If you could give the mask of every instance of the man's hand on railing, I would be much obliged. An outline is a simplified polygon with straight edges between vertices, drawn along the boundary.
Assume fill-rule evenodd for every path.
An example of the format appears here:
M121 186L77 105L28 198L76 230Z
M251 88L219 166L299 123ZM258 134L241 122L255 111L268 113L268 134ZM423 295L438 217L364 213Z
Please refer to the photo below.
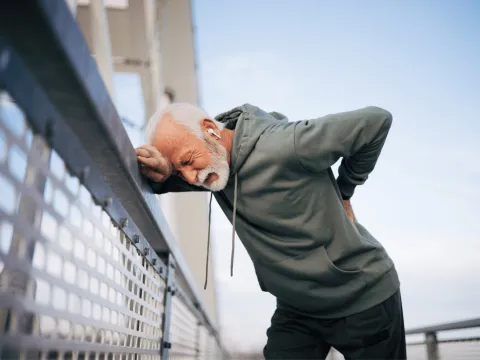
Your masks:
M162 182L166 180L172 173L172 166L170 162L153 146L149 145L144 145L136 149L137 158L141 166L141 171L143 175L149 178L154 181L158 182Z

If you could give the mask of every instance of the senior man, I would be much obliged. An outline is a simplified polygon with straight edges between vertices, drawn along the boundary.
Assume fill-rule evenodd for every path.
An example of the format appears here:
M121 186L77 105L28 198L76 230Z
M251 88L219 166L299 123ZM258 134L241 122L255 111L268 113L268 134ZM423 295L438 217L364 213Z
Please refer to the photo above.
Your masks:
M392 260L379 242L356 220L350 203L355 187L364 183L375 166L391 126L392 118L390 113L378 107L370 107L309 120L290 122L281 114L269 113L249 104L237 107L212 119L203 110L188 104L172 104L153 116L147 127L148 144L136 150L143 174L149 178L155 193L187 191L212 191L252 259L260 287L277 298L277 307L272 318L264 353L265 359L325 359L332 345L348 359L407 359L399 279ZM341 158L337 179L330 167Z

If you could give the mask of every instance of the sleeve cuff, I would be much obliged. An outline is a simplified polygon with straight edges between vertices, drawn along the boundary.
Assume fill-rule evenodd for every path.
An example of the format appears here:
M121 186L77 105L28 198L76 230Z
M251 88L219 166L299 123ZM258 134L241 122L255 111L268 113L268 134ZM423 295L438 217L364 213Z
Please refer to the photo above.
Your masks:
M149 184L152 189L153 193L157 194L161 194L163 193L162 189L164 184L160 182L156 182L151 180L152 179L147 179L148 184Z
M337 180L337 184L338 186L343 200L350 200L354 193L356 185L352 184L348 182L343 178L338 176Z

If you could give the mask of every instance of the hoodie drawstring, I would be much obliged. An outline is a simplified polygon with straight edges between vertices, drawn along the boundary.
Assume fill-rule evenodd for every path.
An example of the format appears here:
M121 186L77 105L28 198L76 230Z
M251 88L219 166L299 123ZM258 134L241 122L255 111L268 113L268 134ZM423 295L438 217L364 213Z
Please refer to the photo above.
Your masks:
M208 226L207 248L206 259L205 274L205 278L204 289L208 288L207 287L208 279L209 261L210 243L211 218L211 206L213 195L213 193L210 193L209 207Z
M232 278L233 276L234 257L235 247L235 226L236 218L237 196L237 189L238 181L237 174L235 174L234 195L233 211L232 226L232 238L231 261L231 265L230 267L231 273ZM206 259L205 274L205 278L204 289L208 288L207 287L208 279L209 263L210 243L211 219L211 214L213 193L210 193L209 208L208 227L207 250Z
M231 277L233 277L234 256L235 244L235 228L236 216L237 196L237 174L235 174L234 201L233 208L232 229L232 239L231 260Z

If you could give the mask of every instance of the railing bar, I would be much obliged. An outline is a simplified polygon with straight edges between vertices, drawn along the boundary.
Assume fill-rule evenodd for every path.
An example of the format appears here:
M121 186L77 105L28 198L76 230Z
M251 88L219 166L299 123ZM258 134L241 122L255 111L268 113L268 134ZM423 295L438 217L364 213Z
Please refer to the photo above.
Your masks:
M467 338L451 339L445 339L436 341L439 343L448 343L467 342L480 342L480 337L474 337L470 338L471 337Z
M475 318L473 319L460 321L425 327L412 329L406 331L406 335L418 334L440 332L444 331L459 330L474 328L480 328L480 318Z

